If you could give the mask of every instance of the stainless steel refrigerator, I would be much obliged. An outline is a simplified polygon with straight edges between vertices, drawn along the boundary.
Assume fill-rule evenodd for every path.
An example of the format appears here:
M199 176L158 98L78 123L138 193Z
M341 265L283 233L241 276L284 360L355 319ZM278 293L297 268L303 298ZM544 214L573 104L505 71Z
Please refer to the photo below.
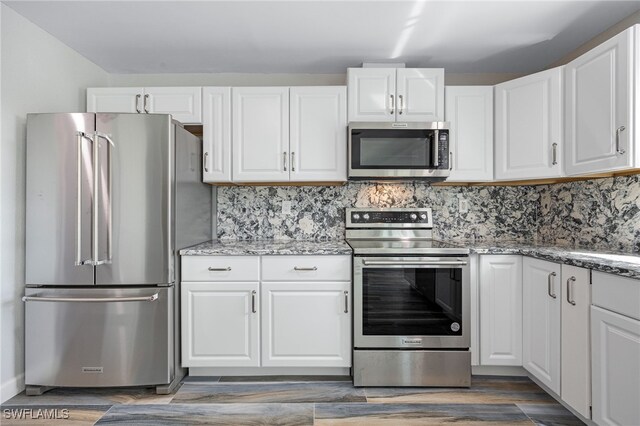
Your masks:
M26 270L25 309L25 378L28 394L36 395L50 387L156 386L158 393L169 393L183 376L179 358L179 249L211 238L211 188L201 182L201 141L164 114L117 114L61 113L57 114L29 114L27 120Z

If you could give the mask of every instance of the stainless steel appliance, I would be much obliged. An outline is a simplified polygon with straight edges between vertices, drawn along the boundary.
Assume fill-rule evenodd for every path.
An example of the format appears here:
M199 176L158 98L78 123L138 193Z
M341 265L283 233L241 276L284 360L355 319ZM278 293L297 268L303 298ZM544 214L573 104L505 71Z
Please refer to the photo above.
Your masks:
M165 114L108 114L70 113L65 114L28 114L27 123L26 287L25 294L25 378L28 394L37 395L51 386L93 387L154 385L159 393L169 393L184 375L179 362L178 249L211 238L211 189L202 183L200 167L201 142Z
M386 123L381 122L359 123L351 122L348 128L348 178L352 180L371 179L381 180L398 179L407 179L444 180L449 176L451 167L448 123L444 122L404 123L400 122Z
M346 239L353 250L354 318L354 343L353 378L355 386L450 386L465 387L470 385L471 368L470 343L470 276L468 260L470 250L432 239L432 213L430 208L388 209L346 209Z

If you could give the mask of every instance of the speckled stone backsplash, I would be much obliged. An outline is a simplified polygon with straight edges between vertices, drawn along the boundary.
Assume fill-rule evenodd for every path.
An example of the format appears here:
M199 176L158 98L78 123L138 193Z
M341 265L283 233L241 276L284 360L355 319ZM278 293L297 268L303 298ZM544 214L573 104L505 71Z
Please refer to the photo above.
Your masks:
M538 236L540 241L564 243L600 249L608 249L640 252L640 175L609 178L541 186L537 187L540 197L540 211L538 227Z
M335 239L344 237L344 208L349 207L432 207L434 220L434 237L442 239L506 239L529 240L535 238L540 192L534 187L435 187L419 182L384 184L350 182L344 186L324 187L218 187L217 222L217 234L220 239ZM459 214L458 197L464 197L469 203L469 212ZM285 199L292 202L292 214L282 214L282 203Z

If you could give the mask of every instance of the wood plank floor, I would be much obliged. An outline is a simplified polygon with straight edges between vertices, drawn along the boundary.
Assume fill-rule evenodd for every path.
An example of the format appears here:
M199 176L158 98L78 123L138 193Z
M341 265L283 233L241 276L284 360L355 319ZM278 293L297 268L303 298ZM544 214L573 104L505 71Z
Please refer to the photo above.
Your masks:
M156 395L152 389L138 388L103 389L54 389L37 398L20 394L3 404L0 422L3 426L20 425L308 425L433 425L446 424L467 425L582 425L583 423L526 377L473 376L471 388L354 388L348 377L288 377L187 377L174 395Z

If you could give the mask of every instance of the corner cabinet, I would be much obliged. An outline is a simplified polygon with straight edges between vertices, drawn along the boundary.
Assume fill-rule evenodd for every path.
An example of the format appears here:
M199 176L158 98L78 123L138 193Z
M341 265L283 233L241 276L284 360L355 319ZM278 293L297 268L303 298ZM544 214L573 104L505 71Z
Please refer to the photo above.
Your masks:
M233 182L346 181L346 88L342 86L325 86L321 87L248 87L232 89L232 109L233 169L231 174Z
M495 180L535 179L559 177L563 176L562 159L562 67L559 67L503 83L495 86Z
M126 113L148 113L171 114L174 119L184 124L202 124L202 108L201 87L150 87L144 88L134 87L87 88L87 112Z
M493 147L494 143L493 128L493 86L446 86L445 91L445 120L450 123L450 146L452 166L452 170L447 182L460 182L489 181L493 180Z
M480 361L480 365L509 366L522 366L522 255L480 255L480 262Z
M634 167L634 155L638 154L633 143L634 139L634 99L640 97L634 90L634 73L638 72L638 58L634 61L634 37L638 37L638 25L628 29L598 46L566 65L565 69L566 125L565 132L566 146L565 150L566 162L565 168L568 175L576 175L611 171Z
M443 121L444 115L444 69L440 68L348 68L347 72L349 104L348 111L349 121L374 122L424 122Z

